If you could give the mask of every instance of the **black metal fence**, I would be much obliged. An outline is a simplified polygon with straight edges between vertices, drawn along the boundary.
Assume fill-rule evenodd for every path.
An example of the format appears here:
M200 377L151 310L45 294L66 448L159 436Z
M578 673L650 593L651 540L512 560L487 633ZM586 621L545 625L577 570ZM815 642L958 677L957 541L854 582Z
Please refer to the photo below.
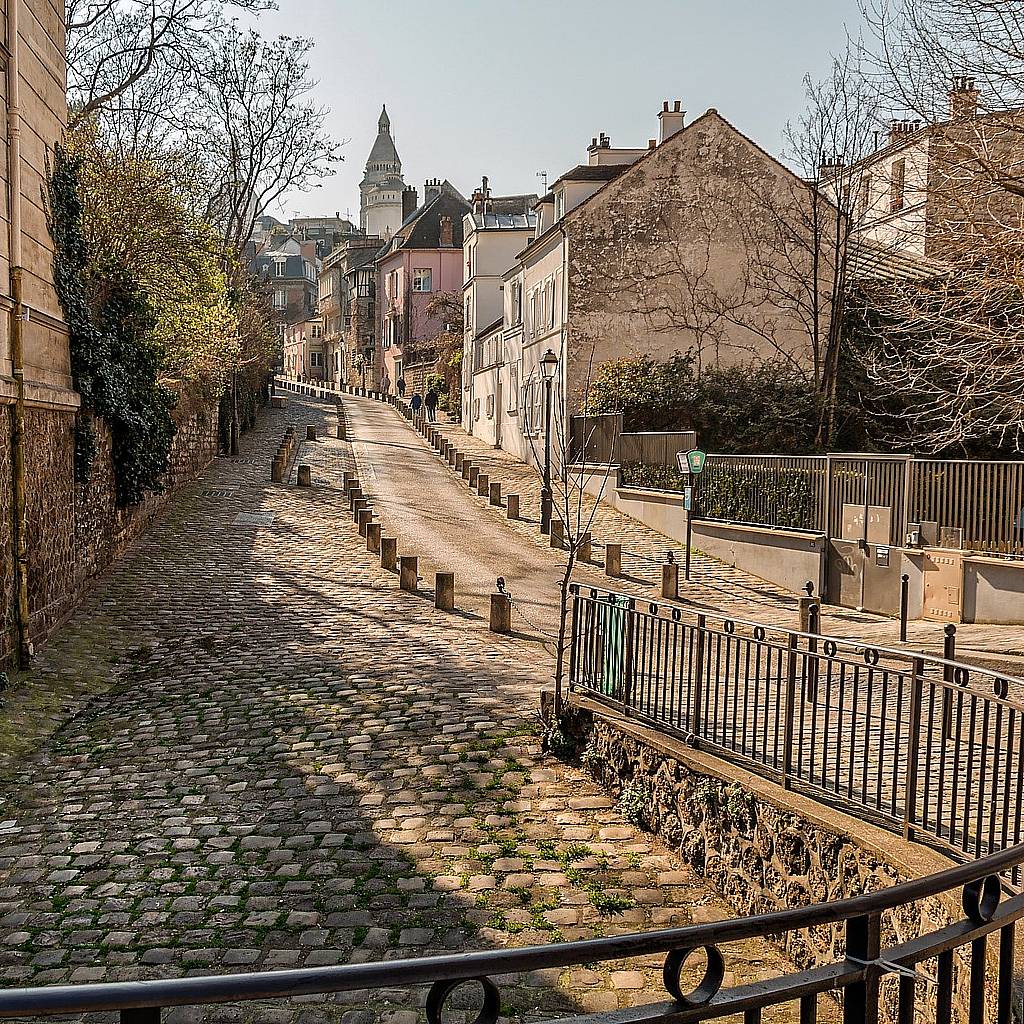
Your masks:
M575 587L570 666L571 688L791 787L795 787L964 858L977 857L1022 842L1021 817L1024 798L1024 683L982 668L913 653L701 615L685 618L680 609Z

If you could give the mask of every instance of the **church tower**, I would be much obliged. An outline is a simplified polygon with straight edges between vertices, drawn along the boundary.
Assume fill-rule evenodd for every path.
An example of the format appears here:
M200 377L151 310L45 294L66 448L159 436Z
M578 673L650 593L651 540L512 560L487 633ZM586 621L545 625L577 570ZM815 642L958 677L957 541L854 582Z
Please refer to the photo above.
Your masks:
M366 234L390 237L402 223L402 197L404 183L401 172L401 163L390 130L390 120L383 106L378 125L378 135L370 152L365 168L364 177L360 185L361 200L360 207L360 228Z

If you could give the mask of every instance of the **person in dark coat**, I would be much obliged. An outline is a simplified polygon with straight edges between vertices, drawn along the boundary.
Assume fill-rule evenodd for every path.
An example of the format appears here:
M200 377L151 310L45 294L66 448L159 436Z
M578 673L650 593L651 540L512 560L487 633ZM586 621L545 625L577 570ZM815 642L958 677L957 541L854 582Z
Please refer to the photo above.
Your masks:
M404 398L406 386L404 376L400 376L396 383L397 391L400 398Z
M413 414L418 413L422 405L422 399L419 393L414 393L411 399L410 404Z
M433 422L436 418L436 410L438 402L438 397L435 391L431 389L427 391L424 402L426 408L428 421Z

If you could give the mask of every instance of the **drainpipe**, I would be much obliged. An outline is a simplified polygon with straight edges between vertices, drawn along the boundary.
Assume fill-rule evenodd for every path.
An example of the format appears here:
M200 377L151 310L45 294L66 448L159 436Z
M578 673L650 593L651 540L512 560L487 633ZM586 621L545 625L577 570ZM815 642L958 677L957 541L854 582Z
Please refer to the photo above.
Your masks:
M25 452L25 399L23 329L25 312L22 290L22 185L19 41L19 18L20 0L8 0L7 26L8 158L10 185L8 192L10 235L10 285L13 302L10 325L12 372L16 390L12 436L13 522L15 557L16 613L18 635L18 667L27 668L33 652L29 629L29 609L27 579L28 569Z

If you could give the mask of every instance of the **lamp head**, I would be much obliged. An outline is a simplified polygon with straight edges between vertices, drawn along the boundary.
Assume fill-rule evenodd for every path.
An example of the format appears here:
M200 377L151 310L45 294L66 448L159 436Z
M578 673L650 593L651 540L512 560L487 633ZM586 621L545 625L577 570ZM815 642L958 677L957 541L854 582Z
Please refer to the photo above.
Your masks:
M553 380L555 375L558 364L558 358L552 349L548 349L540 361L540 365L543 378L547 381Z

